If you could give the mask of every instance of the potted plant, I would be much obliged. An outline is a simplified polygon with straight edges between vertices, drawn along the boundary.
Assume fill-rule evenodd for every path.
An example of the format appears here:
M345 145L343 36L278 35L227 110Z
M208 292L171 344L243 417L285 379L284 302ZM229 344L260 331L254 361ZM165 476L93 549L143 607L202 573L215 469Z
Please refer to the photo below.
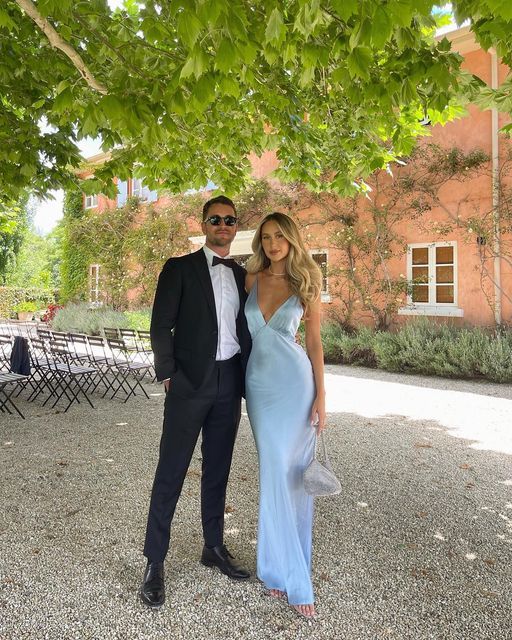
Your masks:
M25 301L18 304L14 309L17 313L18 319L25 322L33 319L34 312L37 310L37 306L35 302L31 301Z

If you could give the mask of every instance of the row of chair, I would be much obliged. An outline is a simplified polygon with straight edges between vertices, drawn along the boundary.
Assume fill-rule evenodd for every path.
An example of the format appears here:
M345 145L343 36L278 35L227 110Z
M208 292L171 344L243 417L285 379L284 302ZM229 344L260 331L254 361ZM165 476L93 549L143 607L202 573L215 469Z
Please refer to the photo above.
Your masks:
M42 405L50 404L54 408L60 401L65 404L64 411L68 410L71 405L81 399L93 406L90 395L97 391L111 398L124 395L124 403L139 390L147 397L149 397L141 383L144 376L154 377L152 351L142 342L133 342L129 344L123 339L53 331L49 329L38 329L38 337L28 339L30 357L31 373L23 386L29 388L28 400L34 400L40 396L46 396ZM5 397L0 395L4 402L0 407L7 410ZM3 358L4 362L8 359L4 352ZM8 398L12 403L12 394ZM21 388L15 395L19 395Z

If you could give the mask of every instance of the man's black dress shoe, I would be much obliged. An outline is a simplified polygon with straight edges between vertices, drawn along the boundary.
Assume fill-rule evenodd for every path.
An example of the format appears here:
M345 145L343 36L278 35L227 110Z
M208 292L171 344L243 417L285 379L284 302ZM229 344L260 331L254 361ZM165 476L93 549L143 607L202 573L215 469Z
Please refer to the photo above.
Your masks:
M139 592L140 597L143 603L152 608L158 608L162 606L165 600L164 567L164 562L148 562L144 576L142 585Z
M208 567L218 567L222 573L235 580L247 580L250 576L249 572L243 569L232 562L234 559L227 549L225 545L221 545L211 548L204 546L201 558L201 563Z

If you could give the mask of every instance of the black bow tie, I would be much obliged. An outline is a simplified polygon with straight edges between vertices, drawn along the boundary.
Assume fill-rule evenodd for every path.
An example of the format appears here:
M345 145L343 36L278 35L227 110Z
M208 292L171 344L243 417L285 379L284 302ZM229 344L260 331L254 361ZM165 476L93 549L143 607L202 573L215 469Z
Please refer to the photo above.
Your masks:
M217 266L215 265L221 264L229 268L233 269L233 268L235 264L235 260L231 258L225 259L220 258L216 256L213 256L212 265L213 266Z

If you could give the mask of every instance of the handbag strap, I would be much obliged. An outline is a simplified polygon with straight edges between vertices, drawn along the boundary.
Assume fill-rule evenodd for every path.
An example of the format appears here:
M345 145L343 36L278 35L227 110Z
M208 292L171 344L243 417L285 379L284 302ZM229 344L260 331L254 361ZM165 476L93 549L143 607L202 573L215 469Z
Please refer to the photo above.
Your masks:
M318 456L318 444L320 440L322 448L322 453L324 461L326 467L332 470L330 460L327 452L326 441L322 430L317 436L316 440L315 449L315 458L319 457Z

